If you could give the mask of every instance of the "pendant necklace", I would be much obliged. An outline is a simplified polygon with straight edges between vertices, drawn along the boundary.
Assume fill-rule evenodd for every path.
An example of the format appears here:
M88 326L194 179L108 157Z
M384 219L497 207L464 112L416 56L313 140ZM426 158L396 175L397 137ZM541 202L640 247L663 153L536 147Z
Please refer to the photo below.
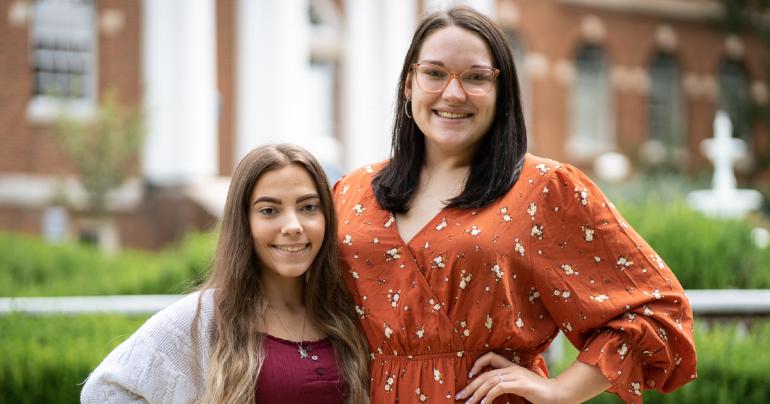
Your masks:
M307 317L307 310L305 310L301 334L298 340L295 335L289 331L278 314L269 303L267 306L278 320L281 326L287 334L296 340L297 351L301 359L307 359L309 358L316 362L318 359L317 355L310 355L312 350L312 346L303 346L302 343L304 338L304 334Z

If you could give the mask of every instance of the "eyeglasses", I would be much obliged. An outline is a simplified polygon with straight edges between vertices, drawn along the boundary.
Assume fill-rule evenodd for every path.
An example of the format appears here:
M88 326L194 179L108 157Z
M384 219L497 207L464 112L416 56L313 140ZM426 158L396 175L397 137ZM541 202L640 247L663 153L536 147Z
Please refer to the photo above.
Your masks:
M449 84L452 79L457 79L464 91L471 95L486 95L494 86L500 70L495 68L472 68L458 74L449 72L445 67L438 65L416 63L412 65L418 85L423 91L433 93L443 92Z

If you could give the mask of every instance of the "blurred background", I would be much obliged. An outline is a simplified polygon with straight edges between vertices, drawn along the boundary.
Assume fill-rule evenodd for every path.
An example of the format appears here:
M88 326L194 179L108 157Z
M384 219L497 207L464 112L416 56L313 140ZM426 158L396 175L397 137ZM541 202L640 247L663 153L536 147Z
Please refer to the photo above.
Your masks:
M4 297L177 294L192 289L208 270L229 181L237 161L252 148L266 143L295 142L315 153L333 180L351 169L388 158L398 75L416 23L425 13L454 4L468 4L489 15L503 28L515 58L531 152L579 166L600 184L626 217L668 263L687 290L770 290L769 205L770 185L770 0L157 0L0 0L0 296ZM149 314L26 314L11 309L0 313L0 402L76 402L78 384L108 351L138 327ZM646 395L650 402L770 402L770 353L770 324L767 309L698 314L701 380L673 396ZM717 110L730 120L721 132L731 139L715 140ZM736 209L708 208L703 200ZM711 192L697 199L688 195L695 190ZM750 307L768 307L763 296Z
M574 164L593 173L595 159L607 151L621 154L632 164L613 176L623 181L643 171L668 171L694 178L712 168L698 147L702 140L713 136L712 123L717 109L728 111L736 135L749 146L737 165L739 180L759 188L770 188L770 132L768 122L768 16L739 1L692 0L620 1L594 0L480 0L461 2L418 0L303 0L281 1L255 0L1 0L0 7L0 228L58 239L83 239L111 248L128 247L157 249L179 239L189 230L207 229L221 213L228 179L239 159L251 148L270 142L296 142L316 153L334 179L350 169L388 158L397 78L416 23L424 13L451 4L466 3L492 16L505 31L517 64L531 152ZM96 229L88 216L94 209L108 212L112 223ZM102 127L78 138L78 124L85 125L99 116ZM87 199L94 186L103 200L97 208Z

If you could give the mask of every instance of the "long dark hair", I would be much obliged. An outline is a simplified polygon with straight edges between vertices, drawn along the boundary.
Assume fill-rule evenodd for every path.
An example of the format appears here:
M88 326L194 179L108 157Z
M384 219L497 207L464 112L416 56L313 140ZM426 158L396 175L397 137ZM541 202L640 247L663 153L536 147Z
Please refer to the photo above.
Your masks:
M348 403L368 403L368 350L357 326L353 302L342 281L340 255L337 242L337 219L326 175L317 160L307 151L294 145L280 144L259 147L246 155L237 166L229 188L212 273L201 289L215 289L212 349L206 379L206 389L202 402L210 403L231 402L253 402L256 381L264 359L264 319L267 303L261 278L262 269L255 251L249 223L250 197L259 178L267 172L291 165L302 167L311 176L321 201L320 205L326 225L323 243L308 271L308 281L304 289L304 298L308 319L331 339L341 371L348 385Z
M389 211L400 213L408 211L410 202L418 184L425 157L425 137L414 121L405 114L405 82L411 78L411 65L415 63L422 45L429 34L449 26L456 26L477 34L486 41L491 50L495 66L501 71L497 83L496 109L493 124L481 140L472 160L469 174L463 191L448 202L447 207L472 208L482 207L503 195L513 186L519 177L527 147L527 139L521 104L520 91L512 54L503 34L491 19L469 7L459 6L446 11L436 12L423 19L415 32L401 71L395 110L395 122L393 131L391 160L378 173L372 182L375 195L380 205Z

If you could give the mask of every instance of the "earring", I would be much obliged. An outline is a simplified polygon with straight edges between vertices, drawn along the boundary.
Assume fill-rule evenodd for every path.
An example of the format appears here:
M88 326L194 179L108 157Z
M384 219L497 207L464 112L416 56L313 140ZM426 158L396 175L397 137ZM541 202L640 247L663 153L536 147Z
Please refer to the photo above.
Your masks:
M309 271L308 269L305 273L305 280L306 284L309 283Z
M410 102L411 102L410 100L406 100L406 102L404 104L404 110L405 114L408 118L413 119L413 116L409 115L409 112L407 107Z

